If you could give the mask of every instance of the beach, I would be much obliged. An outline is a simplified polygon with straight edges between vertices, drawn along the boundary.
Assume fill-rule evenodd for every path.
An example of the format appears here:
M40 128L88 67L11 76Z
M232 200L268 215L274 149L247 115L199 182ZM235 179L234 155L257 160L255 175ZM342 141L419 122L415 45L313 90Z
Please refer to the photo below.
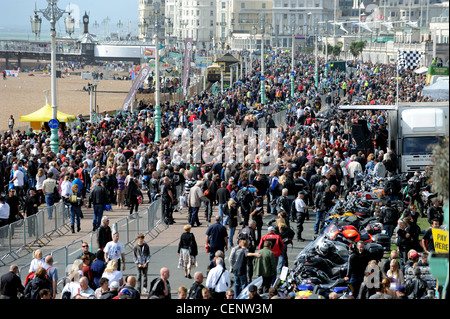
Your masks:
M19 117L33 112L43 107L46 103L46 99L44 91L48 90L49 105L51 102L51 76L42 72L20 72L18 77L8 76L6 80L0 80L0 110L2 114L0 122L0 131L8 130L8 118L13 115L15 122L14 130L20 128L22 131L28 127L29 122L19 122ZM79 72L91 71L95 71L89 67L83 70L77 70L73 73L68 73L62 72L62 77L57 79L57 104L58 110L71 115L84 114L89 114L90 110L90 98L89 93L83 90L83 86L87 87L88 83L93 83L93 80L83 80ZM126 96L132 85L132 81L118 80L98 80L97 91L97 104L99 107L99 112L114 110L121 108Z

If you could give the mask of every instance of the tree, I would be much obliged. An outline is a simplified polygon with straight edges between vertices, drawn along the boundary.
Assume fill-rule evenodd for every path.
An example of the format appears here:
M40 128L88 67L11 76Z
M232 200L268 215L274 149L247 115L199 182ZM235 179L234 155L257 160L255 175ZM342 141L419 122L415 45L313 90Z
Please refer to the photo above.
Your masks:
M431 158L434 164L431 179L432 186L432 190L441 196L445 200L443 201L448 201L449 195L449 139L447 136L440 144L436 144L431 146L433 149Z
M352 42L350 46L350 51L352 55L353 55L355 59L359 56L365 47L366 46L366 42L364 41L360 41L356 42Z

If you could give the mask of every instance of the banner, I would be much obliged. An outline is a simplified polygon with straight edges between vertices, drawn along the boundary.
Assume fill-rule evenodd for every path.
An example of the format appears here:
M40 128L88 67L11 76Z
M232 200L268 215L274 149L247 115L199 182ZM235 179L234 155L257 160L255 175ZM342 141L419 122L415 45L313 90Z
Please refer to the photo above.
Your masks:
M183 73L183 79L182 84L183 92L183 96L186 97L189 84L190 61L191 60L193 39L188 37L185 41L185 50L184 54L185 54L184 58Z
M137 76L125 99L124 103L122 107L122 110L127 111L133 100L140 86L144 81L147 77L150 71L150 67L149 66L145 66Z
M141 47L142 53L143 56L148 57L154 57L155 54L154 49L155 48L149 47Z

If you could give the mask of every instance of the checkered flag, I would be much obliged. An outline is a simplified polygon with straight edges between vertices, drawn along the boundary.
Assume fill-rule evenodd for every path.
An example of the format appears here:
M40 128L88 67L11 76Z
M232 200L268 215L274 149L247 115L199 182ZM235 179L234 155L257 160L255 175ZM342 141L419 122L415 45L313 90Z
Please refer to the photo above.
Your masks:
M422 54L421 52L415 51L398 51L398 56L397 63L398 68L406 70L410 69L412 70L416 69L419 65L421 60Z

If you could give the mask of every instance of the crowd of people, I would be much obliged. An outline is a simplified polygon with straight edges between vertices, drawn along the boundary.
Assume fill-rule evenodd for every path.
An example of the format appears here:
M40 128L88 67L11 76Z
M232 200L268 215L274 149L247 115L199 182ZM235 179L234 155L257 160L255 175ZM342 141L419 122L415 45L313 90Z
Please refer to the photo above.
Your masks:
M190 232L190 227L199 227L202 207L206 221L211 222L213 207L218 206L217 221L208 228L206 245L210 252L211 266L206 279L206 290L200 289L203 276L195 273L193 278L199 283L195 295L219 298L238 294L255 276L263 275L263 289L259 293L270 292L270 286L282 266L287 264L286 243L296 239L302 242L303 221L315 218L315 233L324 214L352 184L357 171L364 171L382 177L397 173L398 165L395 154L387 146L387 113L373 110L345 112L338 111L337 106L344 104L394 104L396 99L396 66L349 61L352 72L331 72L327 78L320 71L320 86L329 91L323 107L335 111L333 119L317 119L315 104L320 92L314 85L314 56L299 54L295 58L296 78L296 95L290 98L290 52L267 54L265 64L267 105L261 105L259 61L253 61L253 69L224 91L214 95L206 91L179 102L167 102L162 106L161 139L155 143L154 105L140 103L138 113L127 112L112 116L105 112L100 123L89 123L82 118L71 128L59 131L59 149L56 154L50 150L50 135L48 131L7 131L0 137L0 184L8 194L0 198L1 225L6 225L26 216L36 214L40 205L52 206L61 199L71 206L71 232L79 231L83 208L94 208L92 230L98 233L100 253L80 259L62 293L69 291L72 298L92 298L105 295L135 295L145 290L151 296L170 298L169 269L162 268L160 281L146 285L149 250L141 237L134 252L139 277L130 276L125 280L118 275L125 266L123 248L108 228L104 209L128 206L131 214L139 209L139 197L150 203L161 197L164 222L168 225L175 223L173 212L185 205L189 211L187 225L179 244L180 267L185 269L185 276L191 278L190 270L198 250ZM253 160L249 158L195 162L192 155L188 161L174 160L173 147L191 131L195 121L201 121L202 129L216 128L223 138L227 136L227 130L239 127L258 129L257 113L263 113L267 130L277 130L277 156L275 168L270 173L262 173L264 156L274 154L275 150L268 148ZM426 78L408 70L401 73L399 101L428 101L420 94ZM367 152L355 151L357 145L351 134L352 125L360 120L367 121L371 142ZM228 246L233 249L232 270L235 288L231 288L230 275L226 270L223 252ZM30 283L49 276L49 262L41 260ZM276 128L271 118L278 110L287 110L285 122ZM262 235L263 215L272 214L274 219L267 235ZM87 269L97 262L106 268L96 274L107 272L108 276L94 277ZM33 297L42 298L47 295L46 288L54 298L52 286L38 289L33 286ZM248 138L243 139L244 146L231 136L230 145L249 151ZM2 279L2 296L14 297L15 293L8 292ZM212 138L200 141L204 149L214 143ZM192 296L184 288L179 291L180 295ZM5 282L18 282L9 274ZM297 223L297 232L291 233L293 223ZM10 273L17 273L17 265L13 265ZM116 253L113 258L109 254L110 249ZM252 286L249 293L258 294ZM299 124L303 130L292 129ZM21 292L29 292L26 285Z

